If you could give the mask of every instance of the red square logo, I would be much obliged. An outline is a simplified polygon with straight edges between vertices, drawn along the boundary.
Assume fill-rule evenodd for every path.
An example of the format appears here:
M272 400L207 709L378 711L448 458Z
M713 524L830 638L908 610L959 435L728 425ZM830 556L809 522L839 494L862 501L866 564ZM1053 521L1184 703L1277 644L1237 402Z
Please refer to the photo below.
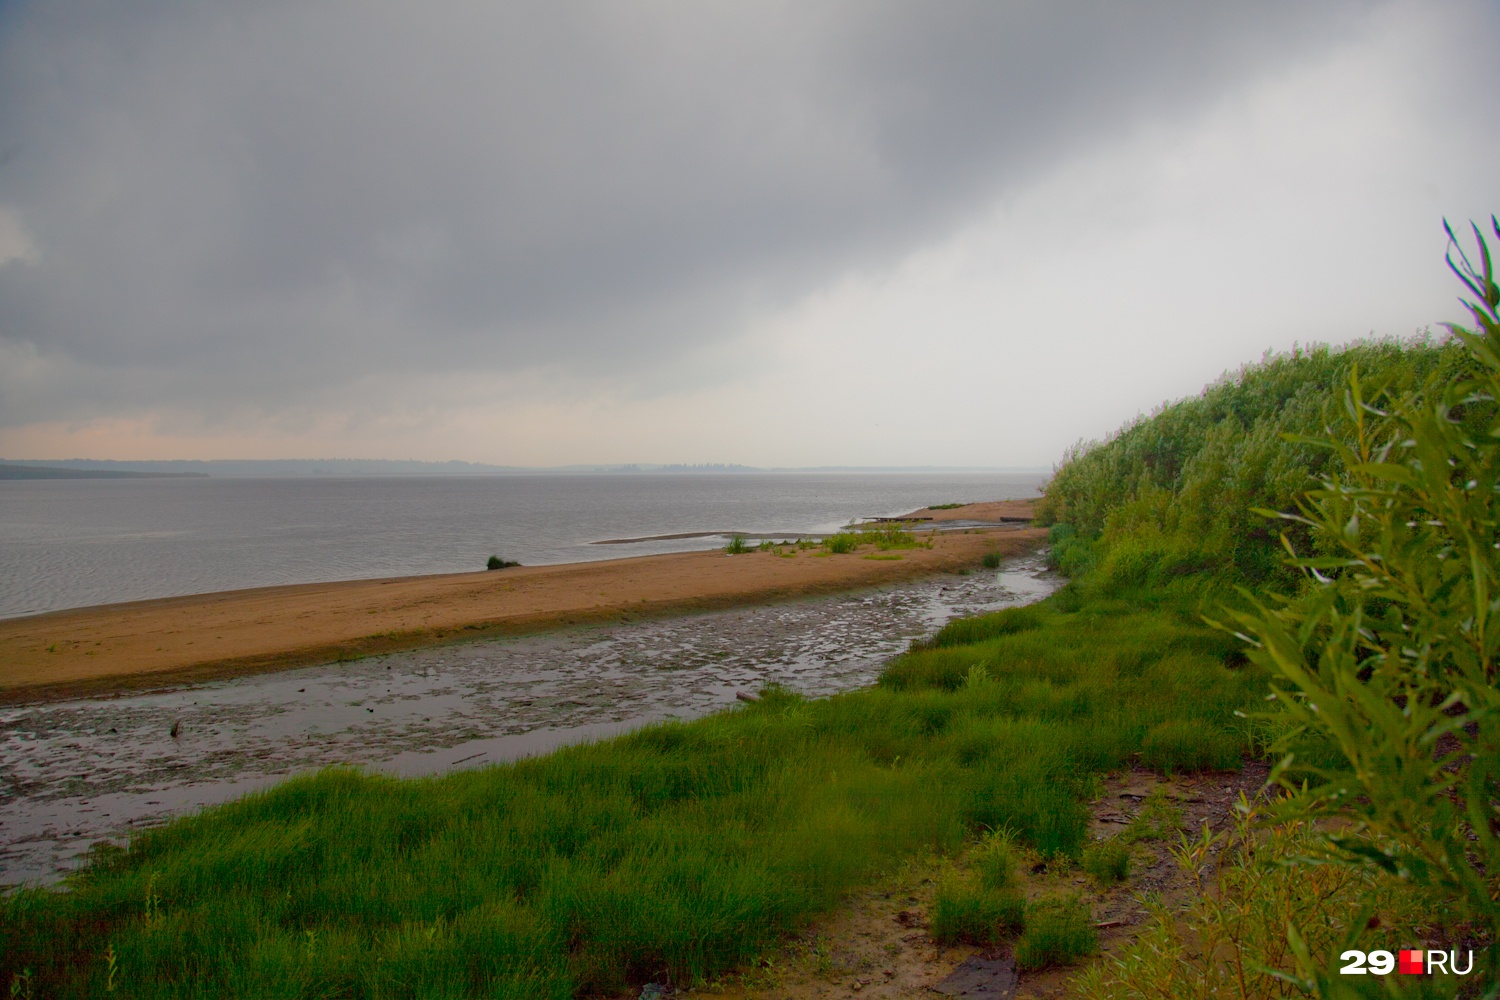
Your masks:
M1415 950L1403 949L1398 952L1398 973L1409 975L1420 975L1425 973L1422 950Z

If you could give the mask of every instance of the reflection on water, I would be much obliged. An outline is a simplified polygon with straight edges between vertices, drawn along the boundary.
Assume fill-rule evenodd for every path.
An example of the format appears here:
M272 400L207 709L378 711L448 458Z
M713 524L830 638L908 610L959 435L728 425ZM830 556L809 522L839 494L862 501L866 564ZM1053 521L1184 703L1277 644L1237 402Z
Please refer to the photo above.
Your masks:
M655 719L695 717L734 704L735 694L776 682L809 695L824 695L871 684L888 658L954 617L1035 600L1055 588L1038 555L995 571L939 578L838 597L450 646L213 683L166 693L15 708L0 713L0 884L52 880L74 863L88 844L274 783L290 774L332 764L352 764L404 775L428 774L506 760L621 731Z

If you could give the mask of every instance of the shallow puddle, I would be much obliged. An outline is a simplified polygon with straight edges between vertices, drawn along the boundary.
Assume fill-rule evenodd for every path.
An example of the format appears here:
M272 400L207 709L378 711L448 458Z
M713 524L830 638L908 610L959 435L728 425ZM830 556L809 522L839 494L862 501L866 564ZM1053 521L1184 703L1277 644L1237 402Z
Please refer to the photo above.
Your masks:
M657 719L697 717L733 704L736 696L774 682L815 697L869 685L889 658L954 617L1035 601L1058 586L1035 555L989 571L933 579L836 597L440 647L243 678L146 695L21 707L0 711L0 886L54 881L79 861L88 846L275 783L291 774L342 763L411 777L504 761L619 732Z

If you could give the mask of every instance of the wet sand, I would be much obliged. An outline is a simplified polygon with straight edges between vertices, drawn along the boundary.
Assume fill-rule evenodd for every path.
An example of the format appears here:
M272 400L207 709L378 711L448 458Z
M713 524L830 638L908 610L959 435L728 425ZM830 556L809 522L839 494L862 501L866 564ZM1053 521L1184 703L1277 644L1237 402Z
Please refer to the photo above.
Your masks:
M118 840L200 807L222 802L319 767L342 763L410 777L488 765L615 733L663 718L691 718L736 705L736 696L774 682L813 697L870 685L891 657L953 618L1037 600L1059 584L1035 553L1007 562L999 571L978 569L837 595L625 623L618 620L524 636L501 637L217 681L168 691L0 708L0 886L54 881L81 861L90 843L103 838Z
M830 555L805 550L789 557L764 551L735 556L713 551L485 572L275 587L96 607L0 621L0 702L32 702L166 686L347 659L486 636L535 632L565 626L715 609L885 585L974 566L987 551L1013 556L1039 545L1046 532L1021 522L935 534L932 549ZM972 504L965 508L913 513L962 523L998 520L992 504ZM1029 514L1029 501L1006 501L1007 517Z

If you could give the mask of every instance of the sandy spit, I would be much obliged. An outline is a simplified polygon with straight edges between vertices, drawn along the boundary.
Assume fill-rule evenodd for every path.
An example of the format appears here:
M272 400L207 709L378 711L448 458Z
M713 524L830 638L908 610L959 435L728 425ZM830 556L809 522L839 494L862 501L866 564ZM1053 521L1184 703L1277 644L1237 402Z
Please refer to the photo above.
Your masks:
M987 551L1013 555L1039 545L1045 530L1021 525L935 535L933 548L884 553L877 560L869 547L850 554L822 555L805 550L790 558L763 551L729 557L722 550L494 571L271 587L94 607L0 621L0 702L32 702L144 689L332 661L493 635L540 631L561 626L727 607L879 585L974 566Z

